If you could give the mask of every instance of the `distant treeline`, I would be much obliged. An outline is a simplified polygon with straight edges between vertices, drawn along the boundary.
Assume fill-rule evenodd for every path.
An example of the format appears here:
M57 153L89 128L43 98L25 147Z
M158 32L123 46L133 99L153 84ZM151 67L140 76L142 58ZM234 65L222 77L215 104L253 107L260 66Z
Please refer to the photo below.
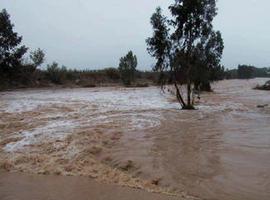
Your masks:
M46 87L58 85L73 87L88 87L103 86L124 85L130 87L145 87L149 85L166 84L175 84L175 80L179 84L185 84L192 80L195 90L211 91L211 82L226 79L237 79L235 78L245 79L257 77L270 77L270 68L257 68L253 66L243 65L239 65L238 69L231 70L227 70L219 64L220 60L221 52L217 52L217 60L214 59L215 56L211 54L203 55L209 58L202 62L194 58L201 58L201 54L192 56L192 70L187 73L185 68L174 69L175 66L186 66L187 58L179 52L176 54L180 57L173 62L169 62L166 68L159 70L156 68L164 65L156 65L153 71L141 71L137 70L137 57L131 50L124 56L120 58L118 68L107 68L100 70L81 70L69 69L64 66L59 66L57 62L47 65L46 70L39 67L45 62L45 53L40 49L30 51L29 58L25 56L29 49L22 44L22 36L13 31L14 25L10 22L10 17L5 9L0 12L0 90L14 88L37 87ZM219 41L221 46L219 51L223 50L223 43L219 33L213 34L213 38L209 42L209 47ZM150 46L158 40L151 38L148 41ZM159 8L154 16L161 17ZM160 45L154 46L152 50L156 52L154 47L160 47ZM164 61L163 55L158 61ZM213 51L207 49L208 53Z
M237 69L227 70L226 71L224 75L224 78L227 79L248 79L260 77L270 77L270 67L266 68L268 67L262 68L258 68L254 66L248 65L239 65Z
M38 69L30 65L22 65L15 70L13 74L12 72L9 77L4 77L0 75L0 89L18 88L33 87L46 87L55 86L80 87L112 86L118 85L122 85L123 83L121 76L121 72L116 68L107 68L100 70L83 70L69 69L64 66L61 67L55 62L47 66L45 70ZM142 71L136 70L134 74L134 79L136 80L131 86L138 87L148 87L146 86L157 84L159 75L155 72L146 71Z
M130 50L127 55L121 58L120 57L119 68L108 68L101 70L71 70L64 66L59 66L58 63L54 62L48 65L46 69L42 69L41 65L45 62L45 52L41 49L30 51L29 58L25 56L27 53L29 48L22 44L22 37L18 33L14 32L14 26L10 20L10 16L4 8L0 13L0 89L22 88L27 87L45 87L58 85L80 87L111 86L115 84L124 84L125 86L142 87L157 83L158 79L158 74L154 72L145 72L137 70L137 57Z
M170 71L164 71L163 73L152 71L141 71L137 70L137 57L131 50L124 56L120 58L118 68L106 68L102 70L73 70L54 62L48 65L46 69L44 69L40 66L45 62L45 52L41 49L37 49L33 51L30 51L29 57L26 57L29 48L22 44L22 37L18 33L14 32L14 26L11 21L8 13L5 9L0 12L0 89L7 89L31 87L46 87L60 85L60 86L75 87L88 87L103 86L124 85L130 87L145 87L150 85L162 83L162 77L168 77L169 81L168 83L172 83L172 77ZM194 75L193 79L196 80L197 86L201 83L205 83L206 87L210 89L210 85L209 81L221 80L224 76L224 67L218 65L217 67L202 71L194 71ZM181 76L182 83L185 83L186 78L185 75Z

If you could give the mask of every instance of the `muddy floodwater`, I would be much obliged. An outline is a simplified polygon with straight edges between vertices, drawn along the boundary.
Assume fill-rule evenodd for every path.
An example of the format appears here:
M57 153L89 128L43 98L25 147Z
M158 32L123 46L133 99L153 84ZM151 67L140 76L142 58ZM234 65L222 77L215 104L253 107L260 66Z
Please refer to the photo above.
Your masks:
M218 82L213 85L214 93L202 93L200 102L195 106L199 109L195 111L182 111L169 93L154 87L133 89L113 88L70 89L23 90L0 93L0 167L7 171L22 172L34 174L66 175L91 177L101 182L144 189L150 191L180 195L187 198L196 197L200 199L239 200L270 200L270 91L252 90L256 85L265 83L267 79L253 79L251 80L231 80Z

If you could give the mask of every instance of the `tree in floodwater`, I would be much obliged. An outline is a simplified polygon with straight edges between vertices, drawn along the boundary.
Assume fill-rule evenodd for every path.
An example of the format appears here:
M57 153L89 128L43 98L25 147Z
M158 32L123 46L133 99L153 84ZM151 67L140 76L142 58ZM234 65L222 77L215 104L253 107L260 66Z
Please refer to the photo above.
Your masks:
M147 39L148 51L151 56L155 57L157 61L154 70L161 72L161 77L165 79L161 83L166 84L170 80L175 86L177 98L183 109L194 109L194 103L192 100L192 87L196 84L200 84L204 82L210 81L210 74L213 68L220 67L219 65L223 50L223 41L220 32L215 32L213 29L212 22L217 13L216 4L216 0L175 0L175 3L169 7L172 17L169 21L162 13L160 8L158 8L151 18L151 22L154 32L152 37ZM180 92L180 86L185 83L187 85L186 100ZM165 76L164 74L169 74L169 76Z
M24 46L20 46L22 39L22 37L17 34L13 29L14 25L12 24L10 20L10 16L4 8L0 13L0 78L6 79L10 80L12 75L16 74L17 71L20 71L20 67L22 66L23 56L27 51L27 48Z
M137 64L137 59L136 55L134 55L132 51L129 51L127 55L121 58L120 59L119 67L118 69L120 73L121 78L124 84L125 85L129 86L133 82L135 81L135 75Z

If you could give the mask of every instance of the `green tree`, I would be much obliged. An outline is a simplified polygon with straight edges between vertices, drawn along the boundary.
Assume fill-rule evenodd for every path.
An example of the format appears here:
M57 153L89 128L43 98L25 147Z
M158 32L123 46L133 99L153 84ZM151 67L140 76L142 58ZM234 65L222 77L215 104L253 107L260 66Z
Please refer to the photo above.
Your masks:
M155 71L160 71L161 73L158 82L163 85L165 80L166 75L167 74L163 72L166 71L168 67L169 61L169 56L171 45L168 25L167 22L168 21L166 17L162 14L162 10L160 7L156 8L156 12L152 15L150 22L153 28L153 37L147 39L146 42L148 46L147 49L148 53L157 60L157 61L153 69Z
M169 76L162 76L173 82L176 90L177 98L183 109L194 109L192 98L192 87L200 75L203 75L203 80L209 80L209 75L208 73L213 66L218 66L223 50L223 42L220 32L213 31L212 22L217 13L216 10L216 0L176 0L169 8L173 19L169 21L161 14L161 10L158 8L151 18L151 22L154 32L152 37L146 40L150 54L157 59L155 69L163 74L164 73L169 73ZM179 88L184 82L187 85L186 92L187 99L184 99L180 92ZM205 71L205 75L201 73Z
M4 8L0 13L0 76L3 78L11 79L12 77L20 68L22 66L23 56L27 51L27 48L24 46L20 46L22 39L22 37L20 36L13 30L14 26L11 22L10 20L10 16Z
M151 23L153 28L153 37L146 40L147 45L148 43L148 47L147 49L150 55L156 58L157 62L154 68L155 71L161 69L166 69L168 62L165 61L168 57L171 45L169 38L169 30L167 26L167 21L166 17L162 15L162 11L160 7L156 8L156 12L152 15L151 19Z
M40 65L44 63L45 59L45 55L44 51L39 48L38 49L32 52L30 52L30 59L32 60L33 64L36 68L40 66Z
M193 62L195 62L192 73L192 78L194 85L195 90L211 91L211 87L210 82L217 80L222 79L221 74L223 70L224 73L224 68L221 67L220 64L224 47L223 38L222 40L221 34L219 31L215 32L213 30L209 37L204 39L199 43L198 43L196 48L195 49L193 58Z
M49 80L53 83L57 84L61 84L62 82L62 74L63 74L59 66L58 67L58 63L54 62L50 65L47 65L47 75Z
M132 51L129 51L127 55L121 58L120 59L119 67L118 69L120 73L121 78L124 84L127 85L131 85L131 83L135 81L135 75L137 64L137 58L135 54L134 56Z
M238 67L237 74L239 79L250 79L254 77L253 75L254 75L255 68L254 66L244 65L239 65Z

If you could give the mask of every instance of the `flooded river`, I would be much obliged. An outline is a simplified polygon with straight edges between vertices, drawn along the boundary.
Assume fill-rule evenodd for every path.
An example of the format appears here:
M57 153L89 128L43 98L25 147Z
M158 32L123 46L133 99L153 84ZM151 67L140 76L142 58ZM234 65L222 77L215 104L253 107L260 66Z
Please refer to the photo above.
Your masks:
M258 84L264 83L267 79L254 79L252 80L231 80L219 82L213 85L215 93L202 94L202 99L197 105L198 111L180 111L179 106L169 94L162 93L159 88L122 89L115 88L24 90L0 93L0 167L8 171L19 171L40 174L71 175L92 177L101 182L116 184L145 189L151 191L194 196L204 199L236 200L240 199L251 200L270 200L270 105L259 109L258 105L270 104L270 92L251 89Z

